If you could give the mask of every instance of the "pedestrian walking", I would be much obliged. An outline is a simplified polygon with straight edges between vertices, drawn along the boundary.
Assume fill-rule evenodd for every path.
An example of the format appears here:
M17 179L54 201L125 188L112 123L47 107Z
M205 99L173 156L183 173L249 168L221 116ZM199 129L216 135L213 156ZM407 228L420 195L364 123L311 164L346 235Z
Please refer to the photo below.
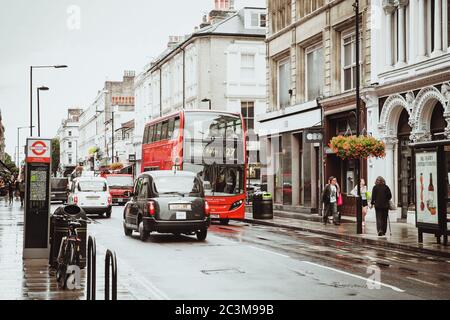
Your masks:
M19 188L20 182L18 178L19 177L16 177L15 182L15 193L16 201L18 201L20 197L20 192Z
M376 215L378 236L382 237L386 235L387 229L388 218L390 206L390 202L392 198L392 194L390 188L386 184L386 180L382 177L378 177L376 181L375 185L372 191L371 205L375 207Z
M338 225L338 200L340 192L339 188L337 184L337 179L334 177L330 177L329 182L326 186L323 192L322 197L322 201L324 205L324 212L323 221L324 225L327 225L329 216L333 216L333 221L335 225Z
M25 206L24 205L25 191L25 183L22 179L22 181L20 181L19 185L20 199L21 203L21 207Z
M369 205L368 202L368 191L365 180L363 179L361 179L360 186L362 207L363 221L363 225L365 224L365 220L368 210ZM355 186L351 193L353 196L358 197L357 188L357 186Z
M14 196L14 189L15 191L14 185L14 181L11 179L8 183L8 191L9 205L11 206L13 204Z

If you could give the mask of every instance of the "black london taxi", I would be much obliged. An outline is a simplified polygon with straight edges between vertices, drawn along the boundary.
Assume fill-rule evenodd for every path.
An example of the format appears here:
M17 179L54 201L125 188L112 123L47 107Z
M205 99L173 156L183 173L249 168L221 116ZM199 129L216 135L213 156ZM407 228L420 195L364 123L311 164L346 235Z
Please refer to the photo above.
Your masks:
M125 207L123 217L123 222L124 232L126 236L131 236L133 231L139 232L140 239L143 241L147 240L151 232L181 234L191 235L196 234L198 241L204 241L207 236L207 231L210 225L210 209L204 195L203 183L201 179L194 173L182 171L150 171L142 174L137 178L134 185L133 192L127 192L130 200Z

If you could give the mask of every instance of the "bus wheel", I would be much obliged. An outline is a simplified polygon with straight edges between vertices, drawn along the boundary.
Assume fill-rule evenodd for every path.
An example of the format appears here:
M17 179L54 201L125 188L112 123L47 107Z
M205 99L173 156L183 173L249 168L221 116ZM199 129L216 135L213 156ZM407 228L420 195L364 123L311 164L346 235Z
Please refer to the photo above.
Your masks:
M221 225L228 225L230 221L229 219L221 219L220 222Z

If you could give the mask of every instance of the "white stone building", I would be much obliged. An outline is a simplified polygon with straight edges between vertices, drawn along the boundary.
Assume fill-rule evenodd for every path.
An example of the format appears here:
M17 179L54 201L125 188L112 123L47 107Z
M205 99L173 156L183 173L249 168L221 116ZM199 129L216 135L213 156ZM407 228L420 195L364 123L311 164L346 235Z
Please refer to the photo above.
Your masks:
M375 50L372 55L372 88L366 92L366 101L369 133L384 140L387 146L387 158L382 160L370 160L368 164L368 178L371 185L379 175L384 176L393 192L395 202L398 206L397 218L408 218L408 222L415 223L415 181L412 149L409 145L413 142L439 140L450 137L450 53L449 20L450 0L410 0L390 1L372 0L372 19L372 46Z
M136 107L135 139L134 143L136 150L140 150L144 125L149 120L179 110L201 109L208 110L211 103L211 109L245 114L247 128L258 130L258 125L254 119L256 114L264 114L266 103L266 85L265 81L266 65L265 56L266 12L265 8L244 8L238 11L233 10L233 1L216 1L216 8L206 17L199 29L191 35L182 37L170 37L168 48L146 68L144 72L137 76L135 89ZM137 159L139 164L141 151L137 151ZM253 150L259 149L257 145L252 145ZM258 162L255 156L252 162ZM206 99L211 101L202 102Z
M99 91L94 101L80 116L80 128L79 159L92 169L98 170L101 166L105 166L114 162L118 162L119 154L134 152L134 150L121 150L120 148L123 144L119 143L118 148L114 142L114 153L113 155L112 140L113 132L115 137L121 137L120 130L123 124L135 118L134 105L134 71L125 71L122 81L106 81L103 89ZM96 155L90 153L93 149L97 149ZM124 163L125 167L129 163Z
M67 118L62 121L61 125L58 130L57 135L59 139L60 143L60 166L58 171L62 175L72 172L76 166L78 162L79 156L78 152L79 134L79 124L80 116L83 110L78 108L68 109L68 114Z

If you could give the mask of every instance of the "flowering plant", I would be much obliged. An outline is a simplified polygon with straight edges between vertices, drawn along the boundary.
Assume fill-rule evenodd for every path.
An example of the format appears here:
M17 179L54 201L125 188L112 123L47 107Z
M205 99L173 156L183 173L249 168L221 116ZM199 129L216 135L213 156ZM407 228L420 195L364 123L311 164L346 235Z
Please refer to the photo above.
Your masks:
M385 158L385 143L371 136L344 136L340 135L332 139L329 146L337 156L344 160L347 159L356 159L361 158L366 159L370 157L381 158Z

